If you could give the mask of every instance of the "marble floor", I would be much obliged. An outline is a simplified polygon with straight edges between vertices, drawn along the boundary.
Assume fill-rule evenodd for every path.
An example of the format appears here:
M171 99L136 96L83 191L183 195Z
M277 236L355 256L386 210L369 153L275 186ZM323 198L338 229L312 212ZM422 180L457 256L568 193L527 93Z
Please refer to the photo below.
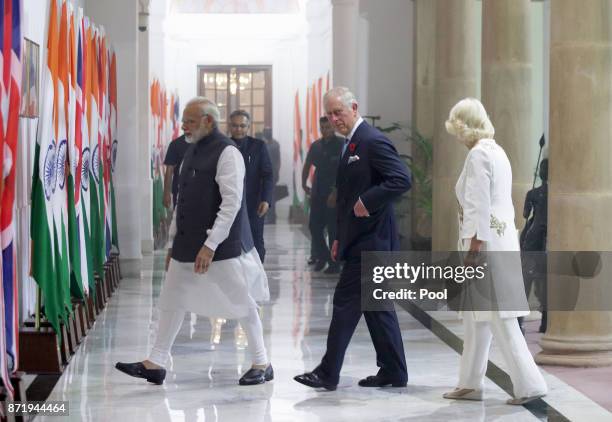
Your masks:
M612 421L612 414L550 374L544 372L551 391L537 406L517 407L505 405L508 394L491 379L486 380L486 397L484 402L456 402L443 399L442 394L453 387L458 375L459 354L443 338L403 309L398 308L410 378L407 388L368 389L356 386L359 378L376 373L374 352L364 320L360 322L347 353L339 389L334 392L315 391L292 381L293 376L315 367L323 353L331 311L331 298L337 278L311 272L306 264L310 242L296 225L266 226L266 267L270 281L271 302L262 308L265 339L275 371L275 380L260 386L242 387L237 384L238 377L250 366L243 339L231 322L221 327L219 343L211 347L211 324L209 319L187 314L173 350L173 361L164 386L156 386L125 375L114 369L115 362L141 360L148 355L157 318L155 307L163 279L163 256L160 252L146 258L140 278L125 278L55 386L48 400L68 400L71 415L60 420L89 421L334 421L522 421ZM462 338L461 324L453 313L436 312L430 314L451 335ZM491 361L503 371L499 351L493 347Z

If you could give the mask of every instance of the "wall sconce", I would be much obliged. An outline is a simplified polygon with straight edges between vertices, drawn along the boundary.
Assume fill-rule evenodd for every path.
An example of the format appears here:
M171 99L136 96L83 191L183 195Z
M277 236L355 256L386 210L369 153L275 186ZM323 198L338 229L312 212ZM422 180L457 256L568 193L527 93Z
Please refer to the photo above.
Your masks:
M150 0L139 0L138 26L139 32L144 32L147 30L148 24L149 12L149 8Z

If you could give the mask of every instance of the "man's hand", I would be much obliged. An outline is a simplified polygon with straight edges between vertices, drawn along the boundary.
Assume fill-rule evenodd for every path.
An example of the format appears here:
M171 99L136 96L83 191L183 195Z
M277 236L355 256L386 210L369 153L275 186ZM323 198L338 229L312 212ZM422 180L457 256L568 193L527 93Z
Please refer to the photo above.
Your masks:
M331 253L331 257L332 261L336 262L337 258L338 250L338 240L334 240L332 246L330 253Z
M262 201L259 205L257 212L258 217L263 217L267 212L269 208L269 206L268 202L264 201Z
M337 191L335 190L333 190L329 195L326 203L328 208L334 208L336 207L337 197Z
M163 201L163 203L164 207L169 208L171 207L172 203L172 197L171 192L164 192Z
M172 248L168 248L168 249L165 262L165 271L168 271L169 265L171 258L172 252Z
M368 211L363 203L360 198L359 198L357 202L355 203L354 208L354 213L356 217L369 217L370 215Z
M310 196L311 194L311 188L306 185L304 185L302 186L304 191L306 195Z
M206 273L212 261L214 255L214 251L205 245L199 251L195 261L194 268L194 273L202 274Z

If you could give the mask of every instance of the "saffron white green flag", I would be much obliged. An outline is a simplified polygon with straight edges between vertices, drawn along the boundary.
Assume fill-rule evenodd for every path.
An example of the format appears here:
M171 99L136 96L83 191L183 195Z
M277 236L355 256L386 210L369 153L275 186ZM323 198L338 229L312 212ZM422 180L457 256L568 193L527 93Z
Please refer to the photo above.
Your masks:
M55 197L57 182L57 151L56 132L58 116L56 109L57 101L59 41L57 3L52 0L50 6L48 33L48 41L43 69L42 88L42 98L40 123L35 151L35 164L32 187L32 203L31 226L32 248L32 276L40 287L43 299L45 316L54 328L56 332L60 333L60 321L65 320L67 315L64 305L64 292L65 286L57 276L58 270L55 260L59 246L57 238L59 231L55 226L54 209Z

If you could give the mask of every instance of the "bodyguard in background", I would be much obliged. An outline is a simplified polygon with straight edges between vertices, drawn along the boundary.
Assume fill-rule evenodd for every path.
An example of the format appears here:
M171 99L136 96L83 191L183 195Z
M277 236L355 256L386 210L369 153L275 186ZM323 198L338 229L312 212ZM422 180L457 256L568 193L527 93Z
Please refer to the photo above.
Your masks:
M166 168L164 179L164 187L163 204L166 208L175 207L178 193L178 182L180 165L189 146L189 144L185 139L185 135L182 135L172 141L168 147L164 161Z
M336 205L336 176L343 145L343 139L335 135L334 129L326 116L322 116L319 120L322 137L311 145L305 160L302 172L302 188L310 196L310 205L309 228L311 233L312 255L316 261L314 271L322 271L327 264L326 274L335 274L339 272L339 263L332 260L330 251L332 244L336 237L337 224ZM312 165L316 167L311 188L306 185ZM328 243L325 237L326 229L327 231Z
M273 189L269 211L266 215L266 224L276 224L276 209L275 204L277 199L276 196L276 187L279 183L281 163L280 144L272 135L272 129L269 127L265 127L261 137L266 143L271 160L273 173Z
M266 144L263 140L248 136L251 120L249 113L244 110L235 110L230 115L230 127L231 139L235 142L243 156L246 170L245 181L245 192L248 215L254 243L261 261L264 262L265 252L263 235L264 231L264 218L272 201L273 189L273 169L269 153Z
M376 351L378 374L361 379L358 385L363 387L406 386L408 377L401 333L393 304L389 303L390 310L372 312L361 310L361 253L367 251L391 251L399 249L399 239L392 202L411 187L410 176L406 166L399 156L394 146L382 133L365 122L359 114L357 99L347 88L337 87L326 93L324 99L325 111L335 130L346 138L337 174L337 204L338 232L331 251L333 259L345 261L333 298L333 313L327 339L327 350L319 366L310 372L294 377L296 381L313 388L336 389L345 353L354 331L363 313Z

